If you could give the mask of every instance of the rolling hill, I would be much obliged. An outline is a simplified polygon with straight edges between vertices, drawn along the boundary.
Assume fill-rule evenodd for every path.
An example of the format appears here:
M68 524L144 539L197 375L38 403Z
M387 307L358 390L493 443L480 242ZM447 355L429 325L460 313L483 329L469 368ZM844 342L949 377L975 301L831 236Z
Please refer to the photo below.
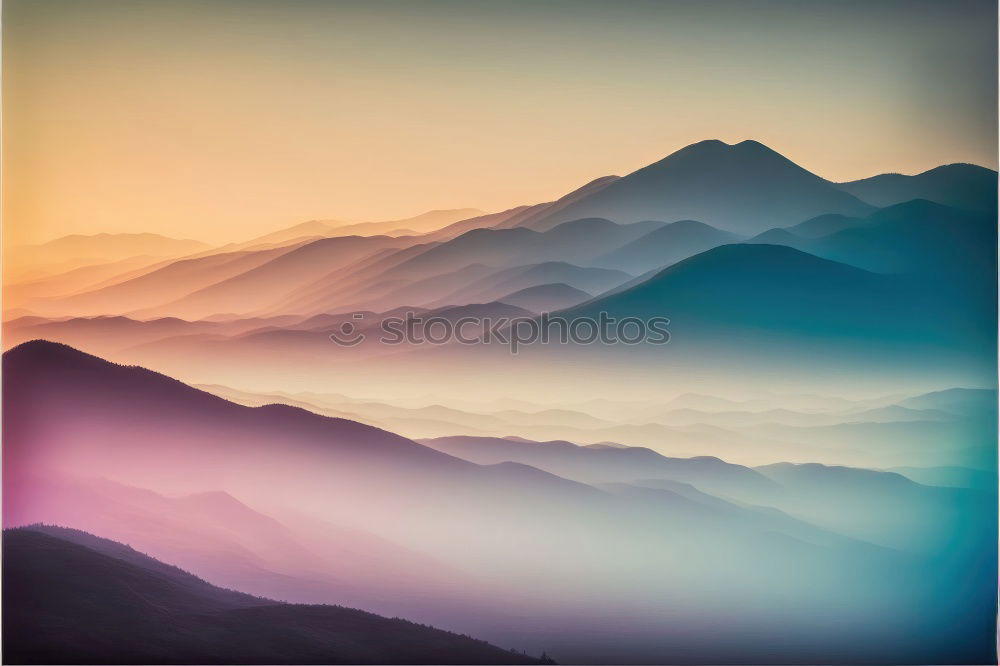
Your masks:
M176 257L210 249L210 245L196 240L172 238L158 234L148 233L102 233L91 235L73 234L40 244L21 247L18 252L32 255L32 263L41 264L66 264L67 271L70 267L103 262L114 262L133 257L145 256L162 257Z

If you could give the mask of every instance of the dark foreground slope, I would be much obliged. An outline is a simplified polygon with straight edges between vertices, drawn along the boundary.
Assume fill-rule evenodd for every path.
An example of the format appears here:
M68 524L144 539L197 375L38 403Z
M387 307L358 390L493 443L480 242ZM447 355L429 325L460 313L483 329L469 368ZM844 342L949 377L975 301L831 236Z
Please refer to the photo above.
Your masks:
M70 530L20 528L3 532L3 658L5 663L98 663L121 664L164 663L331 663L470 664L539 663L521 654L507 651L481 641L402 620L335 606L287 604L222 590L193 576L106 540Z

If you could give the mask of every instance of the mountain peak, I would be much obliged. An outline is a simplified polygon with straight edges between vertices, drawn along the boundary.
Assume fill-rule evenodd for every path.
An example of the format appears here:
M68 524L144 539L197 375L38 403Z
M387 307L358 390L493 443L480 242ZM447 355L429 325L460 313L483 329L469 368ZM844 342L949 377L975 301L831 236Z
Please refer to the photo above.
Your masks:
M81 362L91 362L110 363L65 344L42 339L34 339L22 343L4 352L3 357L6 363L22 360L27 362L40 361L44 360L47 365L53 363L69 365L75 365Z
M732 144L729 144L719 139L706 139L688 145L674 153L678 152L709 149L718 149L731 147Z
M730 144L718 139L710 139L686 146L656 162L635 171L532 222L531 227L541 232L573 219L601 217L621 225L646 220L694 219L726 231L751 235L775 226L787 226L824 213L860 216L871 213L872 207L756 140L749 139Z
M672 153L667 158L675 155L696 153L711 154L717 154L739 152L747 153L751 151L781 155L758 140L747 139L734 143L728 143L719 139L706 139L686 146Z
M733 145L733 147L742 147L745 149L763 149L771 152L775 152L774 151L761 142L751 139L747 139Z
M806 170L796 165L778 152L755 140L749 139L730 144L718 139L710 139L691 144L636 172L641 173L659 165L672 166L676 163L683 164L685 168L699 168L727 169L729 164L734 164L744 168L749 160L764 160L775 161L804 173L809 174Z

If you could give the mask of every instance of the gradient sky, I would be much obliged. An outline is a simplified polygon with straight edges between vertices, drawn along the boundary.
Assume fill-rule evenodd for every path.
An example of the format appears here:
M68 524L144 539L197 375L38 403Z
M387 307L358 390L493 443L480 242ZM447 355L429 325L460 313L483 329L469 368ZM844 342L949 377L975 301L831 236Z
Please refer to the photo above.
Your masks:
M3 7L4 183L5 238L9 246L74 233L149 231L216 242L244 239L314 217L371 220L404 217L433 208L472 206L491 211L551 199L603 174L629 172L696 140L756 138L824 177L842 181L889 171L911 173L958 160L996 167L996 8L994 2L704 0L676 2L441 0L326 2L243 0L168 1L6 0Z

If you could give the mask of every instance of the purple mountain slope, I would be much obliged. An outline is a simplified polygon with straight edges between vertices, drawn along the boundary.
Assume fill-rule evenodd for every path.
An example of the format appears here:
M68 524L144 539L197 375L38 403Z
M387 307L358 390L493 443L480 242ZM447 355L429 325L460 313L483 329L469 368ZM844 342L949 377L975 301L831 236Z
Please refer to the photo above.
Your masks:
M4 531L4 618L5 658L15 663L283 663L539 663L535 659L459 635L397 619L390 619L344 607L295 605L235 594L209 585L193 576L92 535L42 528L23 528Z

